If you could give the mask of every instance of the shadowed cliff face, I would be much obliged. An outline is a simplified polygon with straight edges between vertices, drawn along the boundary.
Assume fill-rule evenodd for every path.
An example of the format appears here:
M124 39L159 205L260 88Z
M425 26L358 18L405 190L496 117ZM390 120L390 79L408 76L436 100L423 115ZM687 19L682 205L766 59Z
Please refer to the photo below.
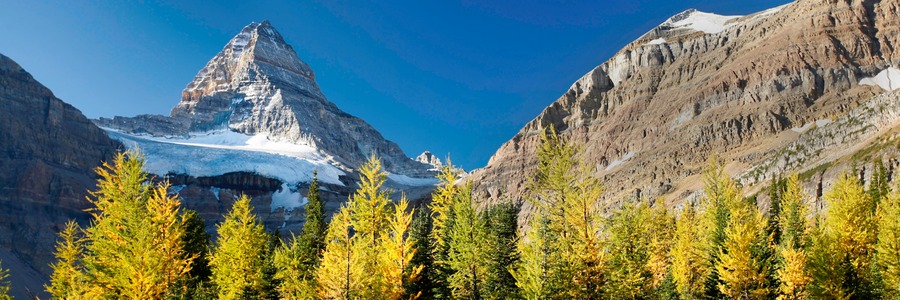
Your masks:
M84 211L89 205L85 198L88 189L94 188L96 177L93 170L102 162L112 157L121 146L92 123L75 108L55 97L51 91L42 85L11 59L0 54L0 141L0 190L0 257L5 267L10 269L14 296L26 300L25 288L39 295L43 290L42 284L49 274L49 264L53 259L52 250L59 232L67 221L72 218L82 224L87 224L88 216Z
M874 76L887 68L900 65L900 55L894 50L900 43L899 1L832 1L802 0L785 6L742 17L726 17L692 11L679 14L625 47L611 59L590 71L496 152L486 167L475 171L472 177L477 189L493 202L505 199L521 200L526 178L534 168L539 132L551 125L583 147L581 158L606 185L609 204L635 197L650 199L663 195L671 206L691 197L701 187L698 174L709 156L716 155L725 161L728 171L754 190L774 174L787 171L803 171L821 164L821 159L839 159L831 151L859 148L873 137L888 131L897 124L893 106L869 118L881 119L853 138L841 139L793 164L774 164L772 169L752 175L744 173L782 152L783 148L820 129L849 123L831 122L850 115L860 115L864 105L886 92L882 88L858 84L861 79Z

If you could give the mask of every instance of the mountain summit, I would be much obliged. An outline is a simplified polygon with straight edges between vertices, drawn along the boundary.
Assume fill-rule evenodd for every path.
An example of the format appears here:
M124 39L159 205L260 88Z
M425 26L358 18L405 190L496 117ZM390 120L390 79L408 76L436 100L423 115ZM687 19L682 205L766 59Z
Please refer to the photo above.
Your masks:
M198 73L183 91L181 100L172 110L170 116L143 115L132 118L120 117L95 120L98 125L130 135L144 135L153 138L186 139L236 133L270 144L282 143L311 149L340 169L349 171L359 166L372 154L379 156L389 172L413 176L424 176L429 166L409 159L396 144L383 138L381 134L366 122L341 110L326 98L315 81L315 72L299 58L294 50L268 21L247 25L216 55Z

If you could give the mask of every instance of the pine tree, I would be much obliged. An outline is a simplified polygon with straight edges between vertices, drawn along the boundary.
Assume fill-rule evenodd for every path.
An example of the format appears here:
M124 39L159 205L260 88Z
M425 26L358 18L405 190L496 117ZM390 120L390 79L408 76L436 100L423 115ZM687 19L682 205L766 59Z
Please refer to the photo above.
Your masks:
M812 297L869 299L876 297L873 274L870 272L872 265L877 237L877 221L875 217L876 205L855 176L843 175L825 196L828 207L821 226L814 235L814 247L812 255L813 275Z
M432 194L432 201L429 205L432 217L432 229L430 234L432 249L431 257L434 263L432 268L426 271L426 275L432 283L433 289L432 294L435 299L450 299L452 296L452 292L449 287L449 277L452 272L448 266L449 256L449 245L450 241L449 228L453 226L454 218L452 210L454 200L459 192L456 182L459 178L455 171L448 157L447 164L441 170L437 177L440 182L437 188Z
M745 200L735 204L731 205L728 224L724 230L725 238L715 266L721 282L718 286L721 293L730 299L767 299L772 296L768 286L768 263L760 250L770 245L764 228L766 221L758 211L755 206Z
M705 292L705 281L711 272L711 265L705 248L702 244L706 242L703 237L700 218L696 213L693 206L688 205L676 221L675 241L672 251L672 275L676 288L682 299L702 299Z
M225 217L224 221L217 226L218 237L210 261L212 269L212 280L218 288L218 298L223 299L241 299L249 294L260 295L266 280L264 272L266 267L269 237L253 212L250 204L251 200L248 196L243 195L235 201L231 210Z
M516 246L518 229L518 207L509 201L491 206L483 212L483 217L487 225L489 245L488 260L485 298L492 299L506 299L515 298L518 293L515 279L509 271L509 267L517 264L519 259Z
M409 239L413 244L416 251L413 256L407 271L408 273L413 271L413 266L423 266L419 278L408 283L405 289L407 295L419 295L419 299L434 299L434 282L432 278L434 263L432 254L433 250L432 242L430 238L431 234L431 219L430 214L425 207L418 207L413 219L409 233Z
M317 270L317 279L319 297L325 299L355 299L360 298L362 282L356 279L362 276L372 276L361 267L360 259L354 248L350 211L347 206L343 206L334 216L328 227L326 238L326 246L320 266Z
M88 199L96 208L90 211L95 221L85 231L84 263L87 281L85 292L87 298L106 297L116 297L126 299L158 299L171 292L171 288L188 274L194 257L185 257L182 242L184 229L180 215L180 202L176 197L167 195L168 184L150 185L147 174L143 172L144 160L138 153L119 153L111 165L105 162L97 171L100 177L97 191L93 191Z
M50 285L45 286L46 290L52 297L52 299L78 299L84 296L85 276L81 260L84 254L84 244L81 229L74 221L71 220L66 223L66 227L60 234L61 240L57 242L54 253L57 261L51 265L53 271L50 280Z
M317 175L315 171L307 196L308 202L305 206L306 214L306 221L299 237L293 236L290 244L282 242L274 254L274 263L277 270L273 277L279 282L278 290L282 297L290 299L310 299L315 297L316 293L315 270L320 263L322 250L324 252L326 228L323 202L320 198Z
M873 168L873 173L872 173L868 191L870 198L877 204L888 196L890 191L889 172L885 166L882 159L879 158L874 160L872 164Z
M10 294L11 287L8 281L9 271L2 268L2 262L0 262L0 300L11 300L14 298Z
M780 262L777 272L777 276L780 283L778 299L805 299L809 297L807 285L811 282L808 267L808 249L809 240L808 233L809 227L807 219L808 211L803 201L805 197L800 186L799 179L796 174L792 174L784 183L781 197L782 211L778 216L777 222L781 233L781 239L777 249Z
M878 270L881 275L886 297L896 299L900 298L900 191L895 190L888 194L887 198L880 202L877 215L878 219L878 230L876 250L876 254L878 266Z
M607 275L608 281L605 287L607 298L614 298L637 299L649 297L651 283L653 279L653 275L647 267L649 263L651 251L650 246L651 233L649 226L652 222L650 207L643 203L636 204L628 203L615 211L609 220L606 232L609 236L605 243L606 251L609 255L607 262Z
M455 221L449 229L450 240L448 265L452 271L449 280L451 290L454 299L482 299L486 293L487 284L486 284L489 261L490 242L485 219L477 212L473 202L471 184L467 184L460 191L454 202L452 209Z

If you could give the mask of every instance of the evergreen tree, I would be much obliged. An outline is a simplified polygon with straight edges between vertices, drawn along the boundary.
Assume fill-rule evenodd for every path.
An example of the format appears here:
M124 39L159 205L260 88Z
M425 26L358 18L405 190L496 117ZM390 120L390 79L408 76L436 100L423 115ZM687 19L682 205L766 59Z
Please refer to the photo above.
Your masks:
M434 271L434 261L432 256L433 248L431 238L431 219L430 214L425 207L419 207L413 219L409 233L409 239L414 245L416 251L411 260L407 272L411 272L414 266L423 266L419 278L408 283L405 289L407 295L420 295L419 299L434 299L434 283L432 278Z
M885 166L882 159L878 158L873 161L873 171L869 185L868 193L870 198L877 204L888 196L890 191L890 185L889 172Z
M486 282L489 262L490 237L487 231L487 225L484 218L478 214L472 200L471 184L467 184L460 191L454 202L452 209L455 221L449 229L450 238L448 267L452 270L449 281L454 299L481 299L485 296L487 286Z
M809 244L808 231L809 226L807 219L808 211L803 202L805 197L800 186L799 179L796 174L792 174L785 182L781 199L783 210L777 219L782 238L777 250L780 263L777 273L778 280L780 283L778 299L805 299L809 297L807 286L811 280L808 268L808 253L807 249Z
M701 224L699 217L696 213L693 206L688 205L677 220L674 245L672 249L672 275L676 288L682 299L702 299L705 292L705 281L711 272L712 267L702 243L706 242L703 238Z
M459 192L455 182L460 178L455 172L451 162L448 157L448 163L441 169L441 173L437 177L440 182L437 188L432 194L432 201L429 205L432 217L432 229L430 234L432 249L431 257L434 263L432 268L428 270L426 275L432 283L433 289L432 294L435 299L451 299L452 292L449 287L449 277L452 272L448 264L449 260L449 245L450 241L449 228L452 227L454 220L452 209L454 200Z
M488 260L485 298L492 299L507 299L514 298L519 294L515 279L509 271L509 267L517 264L519 259L516 245L518 229L518 207L510 202L504 202L490 207L483 213L488 232L490 249L488 253Z
M843 175L825 196L828 207L821 226L814 235L814 247L811 260L813 267L813 283L812 296L819 298L840 298L869 299L877 297L874 280L871 270L877 237L877 221L875 217L876 206L873 200L860 183L856 176Z
M218 288L218 299L239 299L264 293L263 288L266 283L265 272L269 242L269 237L253 212L250 203L251 199L243 194L234 204L230 212L225 216L225 220L217 226L218 237L210 261L212 280Z
M171 292L171 288L188 275L193 257L185 257L182 242L184 232L183 221L180 216L180 201L175 197L167 195L168 184L150 185L147 174L143 172L144 160L138 153L119 153L111 164L105 163L97 169L100 179L97 190L90 193L89 201L96 207L90 211L95 221L85 231L85 245L83 258L86 274L85 296L89 298L158 299Z
M629 203L616 210L608 221L607 232L609 237L606 241L606 252L610 254L607 263L607 275L608 281L605 287L608 298L638 299L649 297L653 275L648 267L651 253L650 241L652 233L649 227L652 221L650 207L644 203L634 204Z
M310 299L315 297L316 293L315 271L320 263L322 250L324 252L326 230L324 208L324 204L319 195L317 174L315 171L307 196L308 202L305 206L306 214L306 221L299 237L293 236L290 244L282 242L273 255L276 271L273 278L279 282L278 290L282 297L290 299Z
M9 274L7 270L2 268L2 262L0 262L0 300L11 300L14 298L10 294L11 287L8 281Z
M884 297L889 298L896 299L900 298L900 191L896 190L891 192L887 198L880 202L878 209L878 230L876 250L878 270L882 278L884 289Z
M770 207L768 212L769 220L766 230L767 232L772 238L773 243L777 245L781 243L781 237L782 233L779 221L783 208L784 197L786 197L788 180L779 176L773 180L768 189L768 194L770 201Z
M768 270L769 264L765 257L761 255L763 248L769 247L769 242L765 233L765 220L753 204L741 200L739 203L731 205L728 224L724 230L725 236L722 249L717 257L718 261L715 266L721 282L718 286L721 293L730 299L766 299L771 298L771 292L768 285Z
M57 261L51 265L53 271L50 280L50 285L45 286L48 293L51 294L52 299L77 299L82 298L84 294L85 280L84 269L82 265L81 260L84 254L84 244L81 229L74 221L71 220L66 223L66 227L60 234L61 240L57 242L54 253Z
M212 297L210 289L209 278L211 274L209 266L209 258L210 236L205 230L205 222L196 211L185 209L182 214L183 225L185 234L182 239L184 250L182 257L186 258L190 257L194 258L190 272L178 283L176 288L173 293L169 298L178 299L206 299Z

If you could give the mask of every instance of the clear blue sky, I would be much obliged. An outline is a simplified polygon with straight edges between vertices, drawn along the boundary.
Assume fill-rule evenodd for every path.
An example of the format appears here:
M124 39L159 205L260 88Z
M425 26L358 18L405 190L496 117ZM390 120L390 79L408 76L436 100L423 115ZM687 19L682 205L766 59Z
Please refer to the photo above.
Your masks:
M317 74L317 80L326 96L340 108L369 122L387 138L398 143L409 157L428 149L443 158L449 153L455 163L469 169L483 166L496 149L557 98L578 78L613 55L616 51L672 15L689 8L729 15L747 14L789 2L785 0L711 0L477 1L283 1L207 1L61 1L57 2L0 0L0 52L13 58L62 99L72 104L91 118L143 114L166 114L180 99L181 91L197 72L242 28L252 21L269 20Z

